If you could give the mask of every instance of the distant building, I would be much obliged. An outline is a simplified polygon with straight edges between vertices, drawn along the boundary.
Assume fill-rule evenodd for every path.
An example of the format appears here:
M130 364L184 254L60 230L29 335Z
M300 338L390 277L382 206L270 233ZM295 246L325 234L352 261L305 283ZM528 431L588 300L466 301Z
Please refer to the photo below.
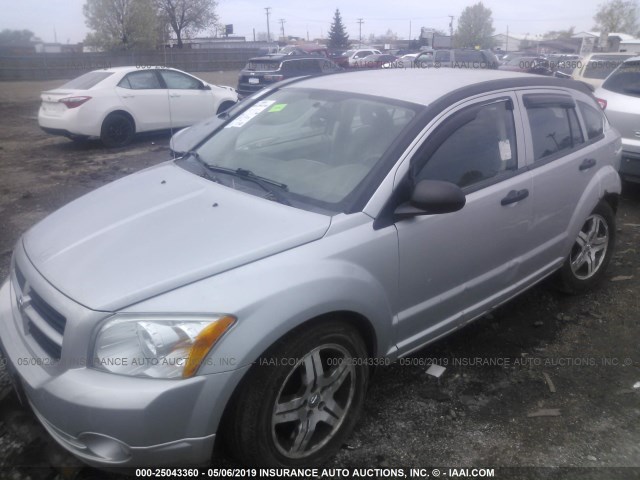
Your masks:
M604 44L602 33L597 31L584 31L582 32L578 32L571 37L575 39L591 38L593 42L593 51L616 52L627 49L628 46L634 45L634 42L638 40L632 35L619 32L611 32L607 34L606 44Z
M493 36L495 45L495 49L505 52L520 51L521 49L521 44L526 38L526 37L515 35L497 34Z

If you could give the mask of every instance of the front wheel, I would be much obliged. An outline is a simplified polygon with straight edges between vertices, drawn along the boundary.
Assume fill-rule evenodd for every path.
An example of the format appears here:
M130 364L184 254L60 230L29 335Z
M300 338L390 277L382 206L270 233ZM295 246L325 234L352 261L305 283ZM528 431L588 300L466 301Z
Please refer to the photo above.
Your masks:
M244 462L255 465L281 467L292 467L321 463L336 451L353 429L361 410L368 381L367 350L358 332L350 326L339 322L329 322L299 330L280 341L261 357L251 370L236 398L232 414L227 420L227 432L234 455Z
M224 101L219 107L217 111L217 113L218 115L225 112L226 111L235 105L236 102L228 101Z
M603 280L608 265L613 252L616 232L614 212L608 203L601 201L585 221L571 249L570 253L558 275L560 289L568 293L580 293L590 289Z

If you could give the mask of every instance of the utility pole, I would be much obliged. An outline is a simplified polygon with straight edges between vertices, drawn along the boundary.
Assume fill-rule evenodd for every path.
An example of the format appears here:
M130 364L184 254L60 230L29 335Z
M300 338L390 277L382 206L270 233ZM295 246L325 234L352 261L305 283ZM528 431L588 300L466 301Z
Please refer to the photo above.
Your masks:
M451 39L453 36L453 21L455 17L451 15L449 15L450 21L449 28L450 26L450 33Z
M505 52L508 53L509 49L509 28L507 24L506 31L506 39Z
M362 44L362 34L361 29L362 31L362 25L364 22L365 21L361 18L358 18L359 30L359 46L363 45Z
M270 44L271 41L270 34L270 26L269 19L271 7L265 7L266 14L267 20L267 40Z
M411 19L409 22L409 41L411 41L412 26Z
M284 27L285 19L279 19L279 21L281 24L281 29L283 41L287 41L285 39L285 34Z

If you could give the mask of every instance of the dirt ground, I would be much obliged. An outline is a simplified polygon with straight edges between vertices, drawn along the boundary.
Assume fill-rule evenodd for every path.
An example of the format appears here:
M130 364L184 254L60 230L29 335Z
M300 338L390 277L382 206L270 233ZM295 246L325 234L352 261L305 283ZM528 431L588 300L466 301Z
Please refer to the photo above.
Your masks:
M640 477L640 188L626 185L618 213L617 246L605 283L595 292L581 296L564 296L542 284L466 328L400 363L378 369L371 384L362 418L348 442L327 468L425 468L496 468L495 478L569 478L628 479ZM25 230L58 207L108 182L169 158L167 133L138 138L130 147L107 151L97 141L78 146L65 139L46 135L37 128L38 92L59 85L55 82L0 83L0 278L6 279L13 245ZM17 479L120 478L118 474L101 472L81 465L53 442L29 410L19 405L8 383L4 366L0 364L0 477ZM213 73L207 80L234 85L237 72ZM425 372L432 362L447 367L439 380ZM222 454L216 465L239 466Z

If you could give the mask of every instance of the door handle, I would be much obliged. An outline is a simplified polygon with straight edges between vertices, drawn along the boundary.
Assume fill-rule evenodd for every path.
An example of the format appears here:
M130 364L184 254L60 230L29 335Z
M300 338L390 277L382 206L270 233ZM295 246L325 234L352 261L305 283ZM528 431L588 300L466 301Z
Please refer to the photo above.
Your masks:
M180 95L178 94L172 94L174 93L170 94L170 97L177 98L175 97L180 97Z
M504 206L514 203L518 202L528 197L529 193L528 189L517 190L511 190L501 201L501 205Z
M125 98L134 98L135 96L136 95L131 95L123 94L122 97Z
M583 171L593 167L596 165L596 160L592 158L587 158L589 159L584 159L582 163L580 165L578 170Z

